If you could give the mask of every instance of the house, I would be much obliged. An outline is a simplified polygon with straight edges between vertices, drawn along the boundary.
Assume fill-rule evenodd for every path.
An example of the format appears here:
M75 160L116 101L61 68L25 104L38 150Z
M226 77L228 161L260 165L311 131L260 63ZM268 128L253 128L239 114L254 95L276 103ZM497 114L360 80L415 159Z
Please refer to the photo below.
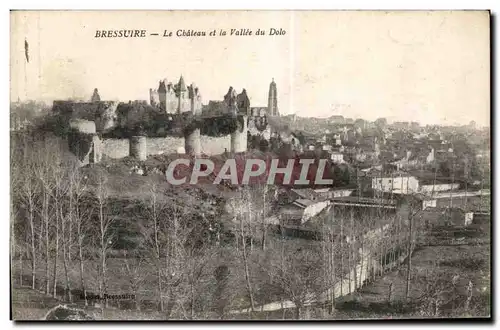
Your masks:
M318 197L314 189L309 188L295 189L295 188L290 190L291 194L291 198L300 199L306 199L310 200L315 201Z
M314 191L316 195L319 200L330 199L341 197L346 197L351 196L355 189L336 189L326 188L323 188L319 189L315 189Z
M332 146L330 145L322 145L322 150L326 151L330 151L332 150Z
M341 133L334 133L332 137L333 143L338 146L342 144L341 137Z
M280 208L279 213L280 222L285 226L290 227L297 227L302 225L320 212L326 207L331 204L329 200L324 200L320 201L303 198L299 198L292 202L292 203Z
M429 196L422 194L415 194L416 199L419 201L421 209L424 210L428 209L429 208L436 208L437 206L437 199L429 197Z
M367 155L362 149L358 149L354 156L355 161L359 162L363 162L366 161L367 157Z
M340 164L344 163L344 157L343 153L339 152L331 152L330 155L332 162L336 164Z
M437 182L434 184L428 184L430 183L424 184L420 184L419 188L419 192L426 194L431 194L437 192L456 190L460 187L460 183L443 183Z
M447 209L447 215L452 225L461 226L466 226L471 225L474 217L474 213L470 211L462 209L463 208L450 208L452 209Z
M309 200L303 199L299 199L293 202L294 205L304 209L301 220L301 224L305 224L308 220L316 215L329 205L330 205L330 201L326 200L327 201L322 201L316 202Z
M407 161L409 166L414 166L433 163L435 159L435 149L431 146L414 146L411 150L409 150L410 154L407 157Z
M465 210L461 208L441 208L438 207L434 208L428 208L421 214L427 226L431 225L438 226L469 226L473 221L474 217L474 213L471 211Z
M375 173L369 174L371 178L371 188L376 191L385 192L390 192L398 194L409 194L413 193L418 192L419 183L416 177L404 172L394 172L389 176Z

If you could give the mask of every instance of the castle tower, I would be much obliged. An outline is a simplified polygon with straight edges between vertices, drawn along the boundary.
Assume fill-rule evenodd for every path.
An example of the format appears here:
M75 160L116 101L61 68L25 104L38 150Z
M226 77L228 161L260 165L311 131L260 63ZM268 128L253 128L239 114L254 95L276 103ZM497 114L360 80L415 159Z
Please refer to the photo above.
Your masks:
M151 106L155 106L155 101L154 92L157 90L153 90L151 87L149 90L150 100L150 104Z
M186 98L187 91L186 84L185 84L183 76L181 75L178 83L176 93L177 91L178 105L178 113L182 113L191 110L190 103L187 97Z
M268 105L268 115L273 116L277 116L279 115L277 103L277 88L273 78L269 88Z
M246 91L246 89L243 89L241 93L237 96L237 103L238 111L242 113L244 113L248 116L251 116L250 101Z
M236 115L238 112L237 96L238 96L235 89L234 90L232 86L230 86L228 91L224 97L224 102L228 108L229 112Z
M176 96L175 87L170 81L168 84L166 82L166 112L170 114L174 114L177 113L178 105L178 101Z
M157 89L151 89L150 87L150 105L156 107L160 107L159 95Z
M185 140L185 150L186 154L187 154L194 157L199 157L201 154L201 140L200 129L198 128L194 128L196 129L186 131L184 136Z
M98 92L98 90L99 89L95 88L93 94L91 98L91 102L99 102L100 100L100 96Z
M160 110L161 109L165 111L166 111L167 107L167 92L165 82L167 81L165 80L161 81L159 81L159 86L157 91L159 103Z
M231 152L236 153L241 153L247 151L248 131L248 117L245 115L237 115L237 126L236 130L232 133L230 137L231 145Z
M146 136L134 136L130 138L129 151L129 155L134 158L141 161L145 161L147 158L147 140Z
M190 103L190 110L193 114L197 114L201 113L202 110L201 97L198 87L193 83L187 88L188 90L188 95Z

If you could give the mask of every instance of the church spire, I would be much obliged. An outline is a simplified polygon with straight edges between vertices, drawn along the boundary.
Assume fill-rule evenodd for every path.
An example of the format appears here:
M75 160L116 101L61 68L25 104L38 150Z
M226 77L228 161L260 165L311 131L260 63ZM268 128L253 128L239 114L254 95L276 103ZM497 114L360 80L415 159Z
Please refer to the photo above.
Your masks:
M268 107L267 114L271 116L277 116L279 115L278 111L277 100L277 91L276 82L275 84L274 78L272 78L272 82L270 83L268 99Z

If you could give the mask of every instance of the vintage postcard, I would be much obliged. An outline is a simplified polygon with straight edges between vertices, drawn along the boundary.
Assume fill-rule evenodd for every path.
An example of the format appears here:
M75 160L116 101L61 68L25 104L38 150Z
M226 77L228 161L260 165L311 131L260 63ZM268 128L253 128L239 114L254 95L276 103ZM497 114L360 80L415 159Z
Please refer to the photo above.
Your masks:
M490 15L488 11L40 11L13 10L10 14L10 108L11 166L10 231L11 319L19 320L324 320L477 318L488 320L491 316Z

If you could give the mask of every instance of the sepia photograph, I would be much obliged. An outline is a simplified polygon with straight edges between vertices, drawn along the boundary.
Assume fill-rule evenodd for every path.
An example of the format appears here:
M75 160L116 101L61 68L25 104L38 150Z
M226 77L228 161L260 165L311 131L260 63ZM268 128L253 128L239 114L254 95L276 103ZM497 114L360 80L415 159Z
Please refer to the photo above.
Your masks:
M492 293L491 166L491 15L489 10L342 10L10 10L10 157L9 241L10 313L12 321L274 321L439 320L448 319L491 320Z

